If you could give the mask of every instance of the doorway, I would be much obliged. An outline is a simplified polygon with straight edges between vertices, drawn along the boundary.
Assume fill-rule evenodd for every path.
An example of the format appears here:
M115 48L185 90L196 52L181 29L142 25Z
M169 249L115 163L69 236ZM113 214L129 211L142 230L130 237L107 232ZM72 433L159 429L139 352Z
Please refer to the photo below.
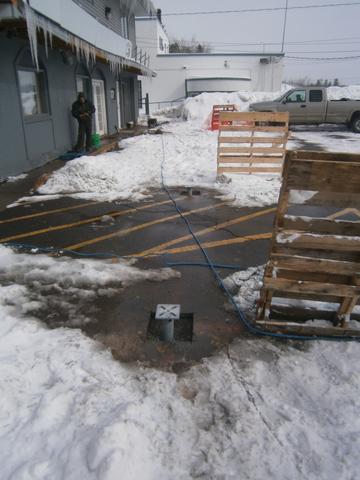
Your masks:
M93 92L94 106L96 110L95 115L95 123L96 133L104 136L107 132L107 121L106 108L105 93L105 89L104 80L94 79L92 80Z
M117 114L118 128L120 129L122 128L121 109L120 89L120 86L119 81L116 81L116 94L117 110Z
M124 127L129 122L135 122L135 116L134 93L134 88L132 79L121 79L121 91L122 109L123 121Z

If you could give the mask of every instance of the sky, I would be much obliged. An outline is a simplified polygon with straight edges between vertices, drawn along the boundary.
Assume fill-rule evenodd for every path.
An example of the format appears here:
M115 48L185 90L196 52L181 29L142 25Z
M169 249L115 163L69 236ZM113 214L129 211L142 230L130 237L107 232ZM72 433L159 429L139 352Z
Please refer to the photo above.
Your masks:
M288 10L285 41L285 52L288 57L311 57L311 60L285 58L284 80L292 80L308 77L313 80L320 78L334 79L338 78L342 84L360 84L360 58L348 60L319 60L313 57L346 57L360 55L360 33L359 29L360 13L360 5L344 6L351 0L288 0L288 7L296 6L321 5L332 3L338 3L343 5L338 7L297 10ZM163 21L170 37L181 38L188 40L194 37L200 41L206 41L212 44L213 51L232 52L264 51L268 52L281 51L281 45L284 21L284 11L236 13L226 14L178 16L166 16L167 13L264 8L285 6L286 0L204 0L154 0L155 7L163 9ZM245 45L253 42L257 45Z

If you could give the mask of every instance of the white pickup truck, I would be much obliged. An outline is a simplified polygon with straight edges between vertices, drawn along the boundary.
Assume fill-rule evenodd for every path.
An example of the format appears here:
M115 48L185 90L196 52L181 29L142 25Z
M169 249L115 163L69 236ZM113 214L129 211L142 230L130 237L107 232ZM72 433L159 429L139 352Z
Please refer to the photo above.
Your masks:
M249 106L249 111L278 112L290 112L290 124L320 124L324 123L341 124L345 124L351 128L355 133L360 133L360 100L352 100L344 98L337 100L327 100L327 88L309 87L302 87L290 90L274 101L269 101L254 103Z

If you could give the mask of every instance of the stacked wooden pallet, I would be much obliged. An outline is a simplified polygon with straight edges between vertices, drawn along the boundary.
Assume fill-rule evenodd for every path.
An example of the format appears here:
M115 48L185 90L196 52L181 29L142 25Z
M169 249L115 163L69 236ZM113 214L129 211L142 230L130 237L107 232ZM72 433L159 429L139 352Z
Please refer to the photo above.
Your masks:
M236 109L234 104L226 104L224 105L213 105L212 117L211 122L211 130L217 130L219 129L220 121L220 112L232 112L236 110ZM229 123L231 122L226 122L227 125L231 124Z
M281 113L251 112L249 113L239 112L220 112L219 117L218 162L217 174L228 173L281 173L288 137L289 114L287 112Z
M360 335L360 316L359 312L360 286L360 215L354 215L360 207L360 155L297 151L287 153L284 166L283 181L274 228L270 258L265 270L264 282L259 303L256 322L260 326L272 331L281 331L311 335L317 334L332 335Z

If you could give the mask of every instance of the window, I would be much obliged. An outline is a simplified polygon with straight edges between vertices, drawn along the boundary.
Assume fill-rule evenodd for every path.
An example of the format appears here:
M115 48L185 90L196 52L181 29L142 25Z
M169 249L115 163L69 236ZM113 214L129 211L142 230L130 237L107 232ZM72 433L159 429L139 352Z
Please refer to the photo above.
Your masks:
M84 93L84 94L87 99L91 99L91 86L90 77L89 77L82 75L77 75L76 78L76 83L77 93Z
M128 20L128 18L124 16L120 18L121 28L122 35L123 37L128 39L129 37Z
M24 116L28 117L45 114L49 113L46 98L46 86L45 75L43 71L35 71L18 69L18 72L21 100Z
M164 49L164 42L162 37L160 37L159 40L159 47L162 52Z
M143 104L142 87L142 83L139 79L138 84L138 108L141 109L143 108Z
M304 103L306 100L306 91L304 90L295 90L297 91L293 91L290 95L288 95L286 100L287 100L288 103Z
M310 90L309 97L309 101L312 102L322 102L323 100L323 94L322 90Z

